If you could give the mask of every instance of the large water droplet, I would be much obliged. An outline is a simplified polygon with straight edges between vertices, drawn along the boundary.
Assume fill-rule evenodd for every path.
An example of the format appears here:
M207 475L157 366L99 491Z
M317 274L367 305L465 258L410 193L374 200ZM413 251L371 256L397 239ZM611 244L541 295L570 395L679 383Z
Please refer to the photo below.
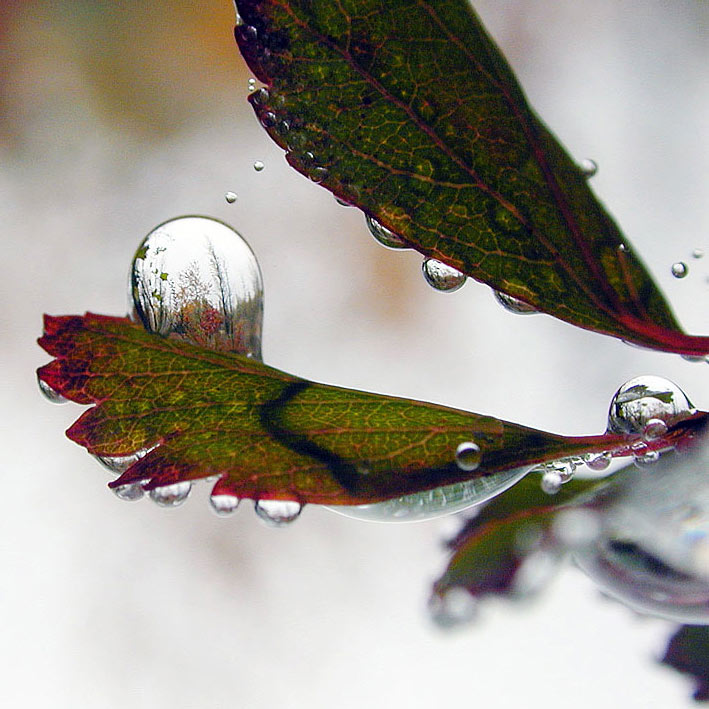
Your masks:
M214 512L219 516L228 516L236 511L240 503L240 498L233 495L223 494L212 494L210 497L210 504Z
M482 459L482 454L478 445L473 442L467 441L458 445L455 454L456 463L461 470L468 471L475 471L479 466Z
M66 398L44 381L38 375L37 378L38 386L40 391L46 400L54 404L63 404L69 402Z
M658 419L670 426L692 414L694 410L686 395L677 385L661 377L647 375L631 379L620 387L611 401L608 418L608 430L615 433L642 434L650 419Z
M281 527L289 525L297 519L301 513L302 509L302 505L296 501L274 500L261 499L255 502L255 511L259 518L269 526L276 527Z
M397 249L404 249L409 248L402 238L381 224L369 215L365 215L366 223L369 230L373 237L382 245L388 248Z
M499 291L493 289L494 296L501 305L508 311L515 314L535 314L539 312L533 307L514 297Z
M152 500L161 507L175 507L182 504L187 498L192 488L192 481L185 481L169 485L158 487L150 490L149 495Z
M679 279L683 278L687 276L689 270L687 266L684 262L676 262L672 264L671 271L672 275L676 278Z
M263 308L263 288L260 270L252 250L239 234L226 224L211 218L188 215L168 221L155 228L142 242L132 262L129 283L129 301L133 320L142 323L149 332L181 339L209 349L235 352L261 359L261 339Z
M410 522L427 520L459 512L482 503L498 495L516 483L529 472L531 466L527 466L482 476L472 480L439 487L426 491L403 496L377 503L355 506L331 506L329 510L348 517L369 521L388 523Z
M466 276L456 269L440 261L430 258L423 260L422 270L425 280L430 286L439 291L448 293L455 292L463 286L466 280Z

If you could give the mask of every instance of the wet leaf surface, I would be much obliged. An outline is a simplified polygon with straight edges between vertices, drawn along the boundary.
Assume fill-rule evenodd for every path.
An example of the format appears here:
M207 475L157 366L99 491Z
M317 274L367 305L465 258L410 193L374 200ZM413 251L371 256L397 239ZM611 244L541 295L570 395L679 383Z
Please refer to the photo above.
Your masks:
M685 674L692 676L696 681L696 688L693 696L696 701L709 701L709 626L682 625L671 638L661 662Z
M236 0L240 17L235 39L254 74L268 86L248 97L259 119L272 138L285 150L288 163L344 200L359 207L402 238L411 247L536 308L575 325L654 348L688 354L709 353L709 338L691 337L682 332L663 297L630 244L588 186L587 176L530 108L511 69L466 0L340 0L334 3L309 0Z
M563 437L439 405L361 392L314 383L282 372L245 356L208 350L181 341L150 334L126 319L89 314L83 316L45 317L45 333L38 343L56 359L38 370L38 377L52 390L74 402L92 405L67 432L67 436L100 457L118 457L153 448L111 484L115 487L142 480L149 489L192 479L221 476L214 492L250 498L273 498L334 505L348 505L374 502L566 456L608 450L617 455L630 455L639 437L621 434L581 437ZM462 470L454 460L457 447L468 440L480 447L481 462L475 470ZM653 441L655 448L671 444L674 428L665 440Z

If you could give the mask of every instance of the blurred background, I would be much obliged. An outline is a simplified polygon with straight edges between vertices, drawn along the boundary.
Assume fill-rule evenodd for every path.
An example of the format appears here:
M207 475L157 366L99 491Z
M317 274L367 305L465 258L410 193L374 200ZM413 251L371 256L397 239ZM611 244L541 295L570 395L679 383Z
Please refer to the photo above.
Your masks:
M219 519L209 510L207 485L198 485L185 505L175 510L119 501L107 488L107 472L62 433L80 413L78 405L50 406L38 393L34 370L49 359L36 345L43 312L125 314L127 267L139 242L156 224L181 214L198 213L225 219L247 238L260 260L266 291L264 360L273 366L320 381L433 401L567 434L602 432L610 398L621 383L637 374L661 374L679 383L698 407L709 407L708 366L641 350L539 316L522 318L503 311L486 286L470 282L456 294L440 294L425 286L416 254L385 251L369 235L360 212L337 205L331 195L291 170L257 123L246 101L249 73L233 42L231 1L4 0L0 6L0 208L4 257L0 260L2 383L2 497L0 501L0 705L17 707L295 707L564 706L689 707L690 681L654 664L672 627L605 600L581 572L567 567L534 604L488 603L476 624L456 632L442 633L427 617L425 605L431 583L446 562L441 542L457 527L450 519L401 526L359 522L310 506L288 530L264 528L246 503L231 519ZM600 164L592 185L647 262L689 332L709 334L708 259L692 259L693 248L709 250L708 227L709 5L702 0L550 3L539 0L477 0L476 7L516 70L534 106L574 156ZM673 279L669 266L680 259L690 266L686 279ZM226 190L239 195L234 205L224 200Z

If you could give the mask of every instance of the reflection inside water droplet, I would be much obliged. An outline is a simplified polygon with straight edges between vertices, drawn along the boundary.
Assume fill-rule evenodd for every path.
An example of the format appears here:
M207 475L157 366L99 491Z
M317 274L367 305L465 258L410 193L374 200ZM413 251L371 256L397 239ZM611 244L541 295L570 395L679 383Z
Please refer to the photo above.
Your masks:
M373 237L382 245L388 248L397 249L406 249L408 247L402 238L381 224L369 215L365 215L366 224Z
M187 498L192 488L191 480L155 488L149 491L149 495L152 501L163 507L175 507L182 504Z
M644 426L642 434L645 441L653 441L662 438L668 431L667 423L663 420L658 418L650 418Z
M672 264L671 271L672 275L676 278L679 279L683 278L687 276L689 270L687 266L684 262L676 262Z
M435 259L428 258L423 261L422 270L424 278L429 285L440 292L452 293L460 289L464 284L466 280L466 276L456 269Z
M539 312L533 307L514 297L499 291L493 289L494 296L501 305L508 311L515 314L535 314Z
M255 511L258 517L269 526L276 527L281 527L289 525L293 522L300 516L302 509L302 505L295 501L275 500L262 499L255 502Z
M209 349L235 352L261 358L261 334L263 311L263 288L260 270L252 250L239 234L226 224L208 217L188 216L167 221L156 228L143 240L132 262L129 284L129 301L133 320L142 323L149 332L181 339Z
M37 374L37 379L39 390L46 400L54 404L63 404L69 402L66 398L44 381Z

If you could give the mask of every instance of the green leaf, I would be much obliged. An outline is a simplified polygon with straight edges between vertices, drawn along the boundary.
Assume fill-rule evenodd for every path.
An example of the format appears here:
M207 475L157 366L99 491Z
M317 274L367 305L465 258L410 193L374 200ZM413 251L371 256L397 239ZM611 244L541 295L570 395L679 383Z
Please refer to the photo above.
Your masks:
M536 308L576 325L654 348L688 354L708 354L709 340L684 334L638 256L588 186L586 176L530 108L511 69L466 0L236 0L241 21L236 28L236 40L251 70L268 86L248 98L269 135L287 151L287 162L343 199L359 207L402 238L410 246Z
M698 626L682 625L672 637L669 642L661 662L683 673L691 675L696 681L696 688L693 696L696 701L709 701L709 628L705 626Z
M123 456L153 448L110 485L144 481L149 489L191 479L221 476L215 491L253 499L270 498L335 505L370 503L563 457L607 450L627 456L638 436L609 434L584 437L563 437L512 424L494 418L425 403L316 384L282 372L244 356L205 349L177 340L150 334L126 319L89 314L82 316L47 317L40 345L56 359L38 370L39 379L64 397L82 404L93 404L66 433L70 438L98 456ZM454 458L458 444L473 440L482 452L481 464L473 473L459 469Z

